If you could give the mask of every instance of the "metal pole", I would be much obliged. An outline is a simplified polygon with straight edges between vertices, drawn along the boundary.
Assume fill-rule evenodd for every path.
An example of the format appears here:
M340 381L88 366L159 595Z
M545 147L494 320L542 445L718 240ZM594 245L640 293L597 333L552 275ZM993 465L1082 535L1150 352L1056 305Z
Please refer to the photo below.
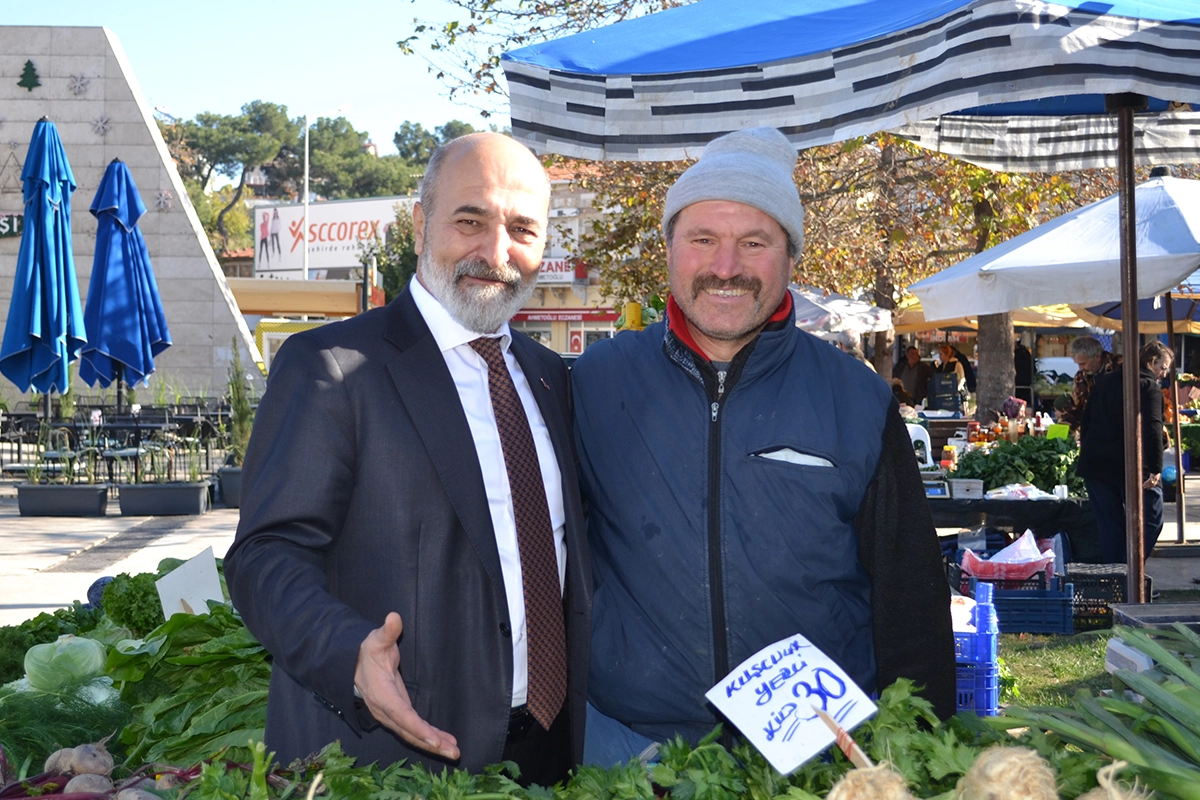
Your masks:
M1185 543L1185 521L1184 472L1182 465L1181 428L1179 397L1177 378L1177 359L1169 374L1169 388L1173 410L1173 433L1172 437L1175 447L1177 524L1177 543ZM1165 293L1167 329L1170 345L1174 351L1175 341L1175 331L1172 292Z
M305 281L309 279L309 247L308 243L309 221L309 132L307 113L304 117L304 167L303 190L303 229L302 233L303 245L303 263L302 276Z
M1139 102L1145 108L1145 98L1137 95L1108 95L1106 99L1106 110L1116 113L1118 124L1118 161L1121 270L1121 290L1125 475L1125 506L1129 585L1131 602L1146 603L1144 570L1141 412L1139 390L1139 335L1137 302L1136 219L1134 184L1134 112Z

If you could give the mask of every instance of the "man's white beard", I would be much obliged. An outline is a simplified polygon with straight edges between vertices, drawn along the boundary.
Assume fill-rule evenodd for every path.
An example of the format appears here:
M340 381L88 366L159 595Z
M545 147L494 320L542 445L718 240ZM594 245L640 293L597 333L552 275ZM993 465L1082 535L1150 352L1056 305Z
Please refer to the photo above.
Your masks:
M525 280L519 270L508 263L494 270L483 259L463 260L452 266L436 260L427 249L418 258L418 275L427 289L459 323L470 330L480 333L494 333L520 310L531 297L536 285L536 273ZM466 284L461 279L468 276L487 280L502 281L503 285L482 286Z

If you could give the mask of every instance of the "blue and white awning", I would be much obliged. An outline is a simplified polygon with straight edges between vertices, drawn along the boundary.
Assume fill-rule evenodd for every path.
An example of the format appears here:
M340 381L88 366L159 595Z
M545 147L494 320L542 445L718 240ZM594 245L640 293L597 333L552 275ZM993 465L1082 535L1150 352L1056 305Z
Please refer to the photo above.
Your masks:
M706 0L690 5L506 53L502 62L510 86L512 134L535 149L598 160L659 160L697 157L706 142L729 131L760 125L776 126L800 149L897 128L966 109L1053 97L1134 93L1200 106L1200 10L1194 0L1065 0L1059 4L1028 0ZM1178 142L1200 117L1186 108L1176 127L1162 126ZM913 137L934 135L910 130Z

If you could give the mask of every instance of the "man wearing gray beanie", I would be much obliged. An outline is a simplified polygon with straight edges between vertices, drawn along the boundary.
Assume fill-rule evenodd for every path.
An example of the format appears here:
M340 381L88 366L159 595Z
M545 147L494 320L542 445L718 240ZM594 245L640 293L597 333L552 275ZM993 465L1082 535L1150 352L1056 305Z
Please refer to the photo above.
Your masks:
M799 633L827 654L866 692L878 692L900 677L914 680L942 718L956 713L955 661L948 592L938 543L911 444L888 385L854 358L796 328L788 285L803 241L804 214L793 177L796 152L785 136L772 128L756 128L716 138L667 193L663 218L671 292L665 321L591 345L572 369L581 488L589 508L588 530L595 582L585 761L609 767L677 734L695 744L721 720L704 693L757 650Z

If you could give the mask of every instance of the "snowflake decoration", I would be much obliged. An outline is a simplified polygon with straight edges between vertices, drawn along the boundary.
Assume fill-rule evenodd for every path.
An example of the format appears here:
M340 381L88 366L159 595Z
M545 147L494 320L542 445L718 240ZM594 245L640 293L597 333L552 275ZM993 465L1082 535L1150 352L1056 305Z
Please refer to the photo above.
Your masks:
M92 130L97 135L103 137L110 131L112 126L110 118L106 115L101 115L92 121Z
M18 141L14 140L9 142L10 150L14 150L18 149L20 145Z
M163 212L170 210L173 204L173 194L169 191L165 190L161 190L156 193L155 202L158 211Z
M91 79L81 74L74 74L69 77L68 88L71 93L76 96L81 96L87 92Z

